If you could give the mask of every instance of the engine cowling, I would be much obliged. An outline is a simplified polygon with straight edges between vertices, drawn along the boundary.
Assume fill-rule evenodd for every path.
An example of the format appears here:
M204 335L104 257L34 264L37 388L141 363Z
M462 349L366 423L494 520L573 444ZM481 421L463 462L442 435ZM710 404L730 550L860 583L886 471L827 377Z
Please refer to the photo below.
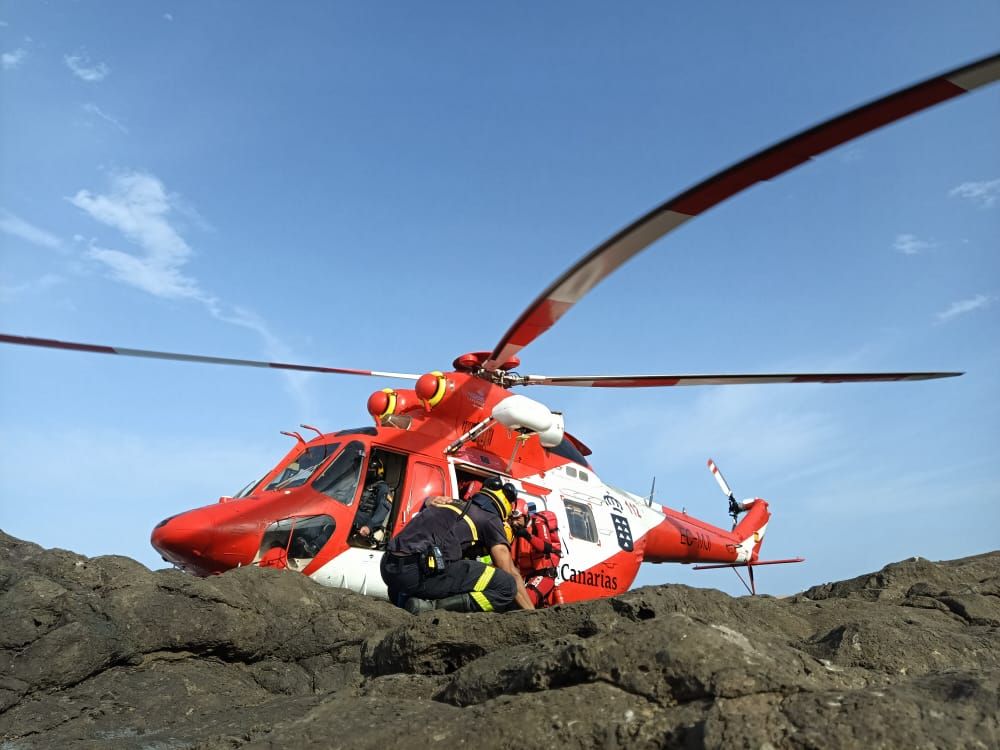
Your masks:
M559 445L563 441L565 432L563 414L552 411L553 420L551 426L546 430L538 433L541 445L546 448L553 448Z
M511 395L500 402L492 409L492 416L497 422L511 430L539 433L545 433L553 427L555 416L545 405L521 395Z

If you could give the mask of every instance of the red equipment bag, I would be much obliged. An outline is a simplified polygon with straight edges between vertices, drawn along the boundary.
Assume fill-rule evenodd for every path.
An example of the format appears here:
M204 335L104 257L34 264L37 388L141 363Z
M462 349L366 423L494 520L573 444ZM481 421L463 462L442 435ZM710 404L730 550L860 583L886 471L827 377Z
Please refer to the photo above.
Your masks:
M562 553L562 549L558 531L558 524L555 514L550 511L541 511L531 514L527 529L530 539L518 537L512 551L517 566L525 577L530 577L541 571L554 570L557 566Z
M552 547L552 551L551 555L557 559L561 557L562 551L557 518L552 511L545 510L536 512L532 517L532 523L536 528L532 530L538 535L545 537ZM536 527L542 525L545 527L545 532L539 533L541 530Z

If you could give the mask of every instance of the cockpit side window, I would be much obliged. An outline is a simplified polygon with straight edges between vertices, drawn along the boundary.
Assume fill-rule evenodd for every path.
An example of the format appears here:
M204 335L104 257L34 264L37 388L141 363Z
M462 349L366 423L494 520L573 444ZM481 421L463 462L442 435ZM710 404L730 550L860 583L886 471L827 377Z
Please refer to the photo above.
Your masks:
M351 441L344 449L314 481L312 487L332 499L345 505L351 505L355 496L360 479L365 456L363 443L356 441Z
M332 535L335 528L335 520L329 516L323 515L296 519L288 550L289 558L301 560L311 560L323 547Z
M280 474L265 487L266 491L289 489L301 486L306 483L323 461L338 450L339 443L328 444L311 446L297 456L283 468Z
M258 554L258 558L272 548L287 549L294 520L290 518L272 523L266 530L263 536L261 545Z
M336 527L335 519L327 515L305 517L287 518L273 523L265 530L255 561L262 566L283 568L288 567L300 571L314 558L330 539Z

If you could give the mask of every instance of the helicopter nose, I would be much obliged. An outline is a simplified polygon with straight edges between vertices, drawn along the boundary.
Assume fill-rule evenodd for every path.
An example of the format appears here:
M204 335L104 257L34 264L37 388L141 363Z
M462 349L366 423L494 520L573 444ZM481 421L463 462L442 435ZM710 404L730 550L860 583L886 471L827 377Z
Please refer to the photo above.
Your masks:
M212 526L200 518L197 510L166 518L152 530L150 542L165 560L191 572L203 575L218 572L212 558L212 552L217 532Z
M153 529L150 542L165 560L197 575L208 575L222 572L252 562L258 550L263 532L262 522L230 504L222 505L217 504L193 510L164 519Z

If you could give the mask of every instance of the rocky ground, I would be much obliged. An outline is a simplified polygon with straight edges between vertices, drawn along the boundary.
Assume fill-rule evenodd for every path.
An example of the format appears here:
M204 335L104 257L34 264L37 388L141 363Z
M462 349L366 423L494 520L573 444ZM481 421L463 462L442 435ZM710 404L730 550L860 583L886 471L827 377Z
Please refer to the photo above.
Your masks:
M153 572L125 557L92 558L20 541L0 533L0 750L39 748L262 748L519 747L998 748L1000 743L1000 552L946 562L911 559L849 581L823 585L786 599L731 597L716 591L669 585L635 590L617 598L507 615L432 613L414 617L383 602L318 586L297 574L250 568L203 580L172 571Z

